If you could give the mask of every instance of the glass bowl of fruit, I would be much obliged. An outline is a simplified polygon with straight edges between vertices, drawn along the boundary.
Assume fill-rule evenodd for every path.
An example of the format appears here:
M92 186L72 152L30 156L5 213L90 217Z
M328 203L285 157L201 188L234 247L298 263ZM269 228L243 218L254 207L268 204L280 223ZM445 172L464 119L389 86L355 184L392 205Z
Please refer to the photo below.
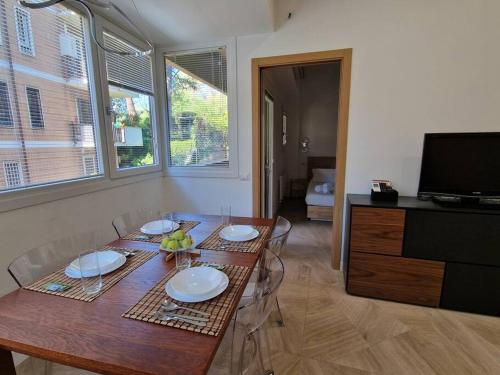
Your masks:
M161 250L169 252L173 252L181 250L189 250L193 248L194 244L193 240L191 236L186 234L183 230L179 229L171 234L164 237L161 242L160 247Z

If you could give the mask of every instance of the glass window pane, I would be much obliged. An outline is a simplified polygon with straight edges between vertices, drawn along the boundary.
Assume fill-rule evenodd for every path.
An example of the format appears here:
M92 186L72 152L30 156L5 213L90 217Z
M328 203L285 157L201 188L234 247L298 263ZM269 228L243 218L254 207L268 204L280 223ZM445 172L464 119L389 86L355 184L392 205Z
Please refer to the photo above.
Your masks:
M106 65L110 100L113 113L112 122L116 161L116 169L134 168L158 164L155 136L155 129L152 123L152 112L154 100L152 76L152 62L150 56L139 55L125 56L117 54L106 53ZM106 46L115 50L130 52L139 52L139 50L120 38L105 31L104 40Z
M87 41L91 39L86 30L87 21L84 16L60 3L45 9L33 10L22 7L14 0L1 0L0 27L3 42L0 51L0 60L6 63L0 65L0 191L87 178L85 162L91 158L95 161L95 167L90 174L96 176L103 174L97 125L94 120L95 109L89 82L90 57L87 53ZM82 121L80 100L87 103Z
M166 55L167 102L169 118L169 165L176 167L210 167L229 168L228 114L227 91L227 67L226 52L223 47L210 51Z
M151 108L152 96L135 92L110 85L110 96L113 113L113 124L114 142L117 159L117 168L121 169L126 168L146 166L155 164L155 154L153 138L153 133L151 121Z

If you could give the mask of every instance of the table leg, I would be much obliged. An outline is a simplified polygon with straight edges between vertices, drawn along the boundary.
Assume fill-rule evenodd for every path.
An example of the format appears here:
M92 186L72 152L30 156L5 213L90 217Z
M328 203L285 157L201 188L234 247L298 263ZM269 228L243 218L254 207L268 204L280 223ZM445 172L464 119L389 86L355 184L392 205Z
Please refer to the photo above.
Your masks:
M3 349L0 349L0 374L5 375L16 375L16 372L12 355L11 351Z

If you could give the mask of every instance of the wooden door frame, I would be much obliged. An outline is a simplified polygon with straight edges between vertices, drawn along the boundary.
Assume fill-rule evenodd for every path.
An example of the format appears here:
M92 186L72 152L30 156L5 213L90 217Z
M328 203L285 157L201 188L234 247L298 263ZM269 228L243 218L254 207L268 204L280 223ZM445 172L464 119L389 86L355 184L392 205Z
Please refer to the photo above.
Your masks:
M263 68L291 65L300 65L314 63L336 62L340 60L340 76L336 155L336 173L335 206L333 212L332 245L332 253L331 262L334 269L340 269L342 240L346 163L349 106L352 53L352 49L335 50L266 57L253 58L251 67L252 75L252 183L253 217L261 217L261 201L262 197L261 186L261 112L261 73Z

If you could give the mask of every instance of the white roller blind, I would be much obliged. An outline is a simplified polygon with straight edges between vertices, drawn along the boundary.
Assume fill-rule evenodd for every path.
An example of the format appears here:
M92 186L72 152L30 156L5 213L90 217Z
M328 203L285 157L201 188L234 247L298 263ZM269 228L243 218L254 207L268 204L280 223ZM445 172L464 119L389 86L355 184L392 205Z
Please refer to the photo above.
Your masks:
M112 85L141 92L153 96L152 69L151 57L147 56L127 56L111 53L106 53L106 63L108 80ZM139 50L124 41L109 33L104 33L104 43L106 47L119 51L130 52L138 52Z
M202 50L198 50L166 55L166 75L168 99L167 103L169 116L169 160L170 166L194 167L208 167L229 168L228 110L227 91L227 60L225 47Z
M0 191L83 178L102 174L99 146L96 139L97 127L94 121L95 108L88 81L90 61L86 51L86 41L90 39L86 31L86 21L82 15L59 4L40 10L25 9L16 0L0 0L0 33L1 37L0 58L0 167ZM80 121L78 102L89 103L85 108L85 122ZM83 163L92 159L95 164L93 169Z

